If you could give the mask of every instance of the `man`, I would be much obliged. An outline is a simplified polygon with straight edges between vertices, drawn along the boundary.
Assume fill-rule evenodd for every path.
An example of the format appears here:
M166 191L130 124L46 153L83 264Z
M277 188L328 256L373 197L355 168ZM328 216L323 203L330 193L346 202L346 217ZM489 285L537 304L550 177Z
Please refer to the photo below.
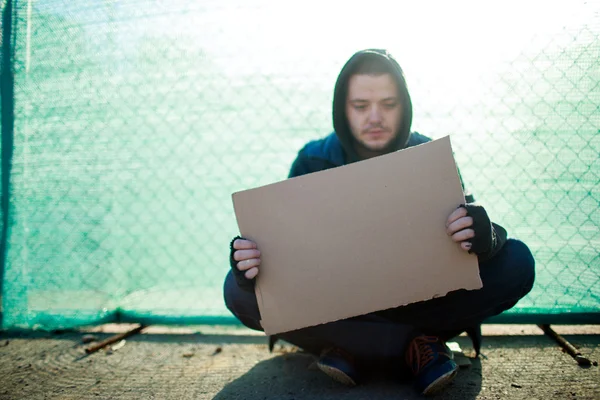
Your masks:
M483 320L511 308L532 289L534 278L534 260L527 246L520 241L508 239L504 228L491 222L484 209L467 196L468 203L459 207L449 215L446 226L440 226L457 245L478 257L483 288L475 291L458 290L440 298L281 334L277 336L321 357L317 364L322 371L340 382L354 386L361 378L360 367L374 360L384 360L411 370L417 390L425 394L437 392L453 379L458 369L446 344L447 340L465 331L472 337L477 355L480 347L480 325ZM364 50L353 55L340 72L335 88L333 103L333 120L335 132L320 140L310 142L300 151L291 168L289 178L344 165L424 143L431 139L411 131L412 105L401 67L388 52L381 50ZM253 289L254 281L260 270L261 258L258 244L237 236L230 244L230 270L225 280L224 295L227 307L245 326L261 331L259 311Z

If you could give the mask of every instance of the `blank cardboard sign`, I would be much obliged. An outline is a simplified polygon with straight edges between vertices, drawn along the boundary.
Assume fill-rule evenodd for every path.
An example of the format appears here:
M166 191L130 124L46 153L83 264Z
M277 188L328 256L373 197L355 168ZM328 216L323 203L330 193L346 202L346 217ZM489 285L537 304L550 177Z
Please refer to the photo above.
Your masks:
M299 177L233 194L234 207L241 235L256 242L261 252L262 262L255 289L264 330L269 335L338 320L442 296L453 290L481 288L477 258L462 250L446 233L445 222L452 211L465 200L453 156L449 136L428 143L364 161Z

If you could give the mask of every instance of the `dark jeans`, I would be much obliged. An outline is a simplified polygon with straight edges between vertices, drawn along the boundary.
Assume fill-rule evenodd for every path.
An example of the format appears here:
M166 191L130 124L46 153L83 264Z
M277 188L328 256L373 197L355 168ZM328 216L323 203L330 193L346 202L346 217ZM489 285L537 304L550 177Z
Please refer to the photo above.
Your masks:
M279 334L280 338L315 354L319 354L322 349L331 346L340 347L359 359L374 360L403 358L404 352L409 340L417 333L435 335L447 340L480 323L489 317L499 314L512 307L532 289L535 276L533 255L525 244L517 240L509 239L501 250L493 259L480 263L480 274L483 284L483 289L471 291L463 290L454 291L443 297L347 319ZM224 286L224 295L226 306L243 324L252 329L261 330L259 310L254 292L250 292L240 289L230 271L227 275Z

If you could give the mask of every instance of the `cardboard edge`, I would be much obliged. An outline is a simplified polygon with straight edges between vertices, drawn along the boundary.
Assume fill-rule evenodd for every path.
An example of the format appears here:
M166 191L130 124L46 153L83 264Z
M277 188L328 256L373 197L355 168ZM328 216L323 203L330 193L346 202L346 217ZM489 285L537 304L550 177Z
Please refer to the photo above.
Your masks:
M334 320L307 326L301 327L295 327L291 329L287 330L282 330L278 328L278 323L263 323L263 320L261 318L261 325L266 335L272 335L284 333L317 326L323 325L348 319L359 316L358 315L348 314ZM389 308L387 309L392 309L397 308L428 301L438 298L443 298L453 291L449 291L443 294L435 295L430 298L416 302L411 302L405 303L403 302ZM480 290L484 287L479 275L478 277L478 282L475 283L479 285L478 287L464 288L459 290L464 290L471 291ZM385 310L377 310L372 312L373 313ZM371 313L366 313L360 315L367 315Z

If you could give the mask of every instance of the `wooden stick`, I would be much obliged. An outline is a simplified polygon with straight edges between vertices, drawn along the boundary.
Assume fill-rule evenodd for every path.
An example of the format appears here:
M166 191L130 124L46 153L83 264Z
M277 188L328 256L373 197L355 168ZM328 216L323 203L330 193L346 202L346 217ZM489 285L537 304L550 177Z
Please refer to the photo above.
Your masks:
M538 327L544 331L544 333L552 338L564 349L575 359L580 366L587 366L591 365L590 360L582 355L576 348L563 337L557 333L551 328L549 324L538 325Z
M92 345L85 349L85 353L89 354L93 353L113 343L117 342L135 334L140 332L143 329L147 327L147 325L139 325L139 326L126 332L114 335L96 344Z

